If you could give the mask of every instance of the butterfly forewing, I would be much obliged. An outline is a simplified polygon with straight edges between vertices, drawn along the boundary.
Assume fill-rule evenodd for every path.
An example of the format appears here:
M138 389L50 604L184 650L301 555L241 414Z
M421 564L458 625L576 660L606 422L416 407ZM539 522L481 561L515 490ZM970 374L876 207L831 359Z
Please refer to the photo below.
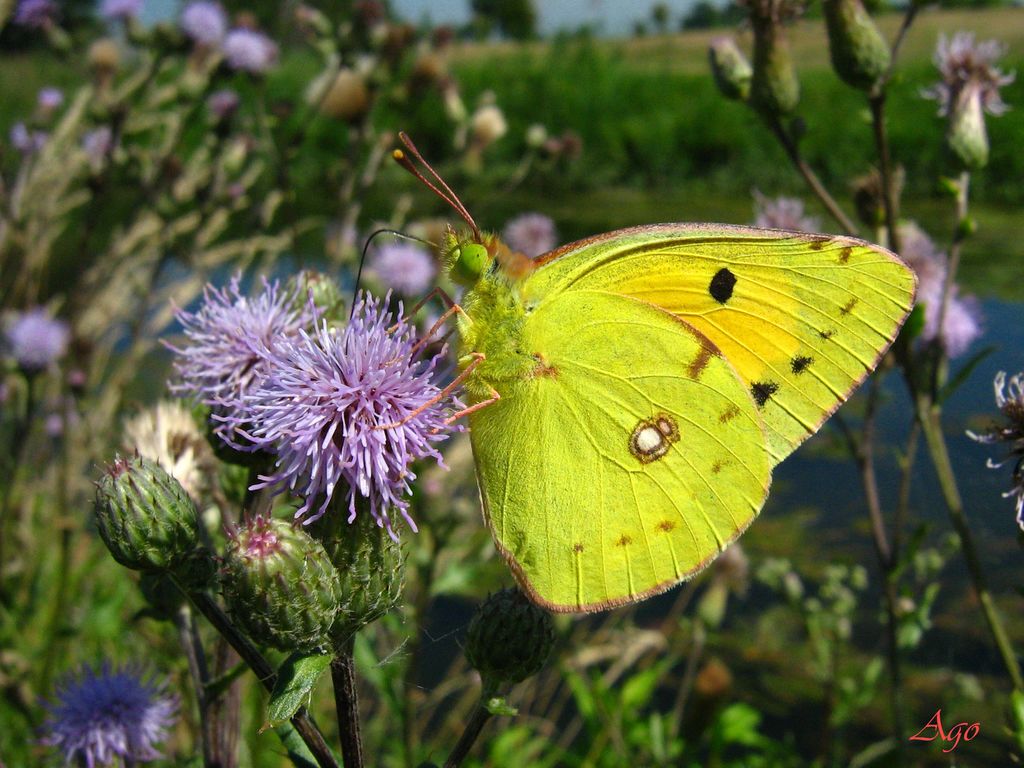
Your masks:
M499 546L525 589L538 601L557 611L600 610L667 589L701 569L749 525L763 504L771 476L763 422L746 384L709 340L677 317L642 301L610 293L573 288L537 305L524 323L520 344L538 363L528 377L494 382L502 399L471 416L471 434L485 512Z
M614 232L569 245L542 258L522 289L528 301L549 302L561 294L584 290L602 290L646 301L685 320L712 341L737 372L765 422L773 464L780 461L822 424L865 378L894 339L914 302L915 274L890 252L856 239L723 226L656 225Z

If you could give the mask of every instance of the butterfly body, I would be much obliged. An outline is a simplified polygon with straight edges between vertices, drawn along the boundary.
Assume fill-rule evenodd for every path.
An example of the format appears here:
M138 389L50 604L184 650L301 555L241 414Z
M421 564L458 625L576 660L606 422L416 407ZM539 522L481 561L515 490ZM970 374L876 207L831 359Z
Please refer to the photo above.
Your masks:
M671 224L621 230L568 245L525 265L490 242L463 303L461 363L474 366L465 381L470 404L491 402L470 414L470 430L485 516L498 546L524 589L539 603L560 611L601 610L665 590L701 570L745 530L764 504L773 467L821 425L873 368L894 338L913 303L914 274L891 253L857 240L718 225Z

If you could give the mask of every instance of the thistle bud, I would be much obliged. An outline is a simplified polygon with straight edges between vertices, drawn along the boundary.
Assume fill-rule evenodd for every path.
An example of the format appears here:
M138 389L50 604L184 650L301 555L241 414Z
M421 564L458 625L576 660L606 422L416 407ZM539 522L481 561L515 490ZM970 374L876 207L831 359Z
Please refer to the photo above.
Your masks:
M749 97L753 71L751 65L737 45L733 38L723 36L714 38L711 42L708 50L711 69L716 84L721 92L726 98L744 101Z
M336 646L340 646L366 625L382 617L400 602L404 573L404 556L400 545L370 514L359 514L350 525L342 514L328 514L310 526L310 533L323 543L339 577L340 589L339 610L330 634Z
M547 611L533 603L517 589L504 589L491 595L480 605L469 626L465 651L469 663L480 672L485 690L494 688L503 683L517 683L537 673L549 657L555 638L552 618Z
M989 155L989 144L983 110L981 91L977 88L968 86L960 93L950 114L946 137L947 145L954 156L967 169L976 170L984 167L987 163Z
M345 315L345 299L340 290L337 282L325 274L312 270L304 270L291 278L287 287L289 293L295 296L295 311L301 313L305 312L305 306L311 298L319 316L326 319L329 323L343 319Z
M823 5L832 64L838 76L850 86L867 91L871 89L887 71L891 62L890 48L879 32L860 0L824 0Z
M226 554L222 588L231 615L253 640L284 650L310 651L325 645L337 612L340 592L338 577L322 545L304 530L296 528L286 521L257 516L233 535Z
M752 19L754 34L754 57L750 96L751 103L764 114L775 116L785 115L793 111L799 102L799 82L792 60L788 41L779 23L775 20L754 15Z
M358 122L367 112L370 107L370 94L363 77L352 69L343 68L337 74L320 102L319 109L326 116L352 123Z
M156 463L139 457L129 458L118 457L107 469L97 486L95 512L98 531L116 561L135 570L168 570L176 574L200 546L198 513L195 504L180 483Z

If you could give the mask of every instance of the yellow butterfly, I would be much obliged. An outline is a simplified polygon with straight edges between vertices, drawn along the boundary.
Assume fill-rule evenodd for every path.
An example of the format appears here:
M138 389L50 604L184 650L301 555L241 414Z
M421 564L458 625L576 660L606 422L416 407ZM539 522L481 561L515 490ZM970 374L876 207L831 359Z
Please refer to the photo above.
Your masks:
M750 525L766 500L773 467L816 431L877 365L914 305L916 276L898 257L883 248L853 238L710 224L661 224L624 229L581 240L529 261L481 234L457 198L435 173L444 195L475 231L471 242L448 241L449 276L469 286L459 311L460 363L469 403L470 432L485 517L499 550L529 597L553 611L596 611L639 600L668 589L703 569ZM408 141L405 146L433 173Z

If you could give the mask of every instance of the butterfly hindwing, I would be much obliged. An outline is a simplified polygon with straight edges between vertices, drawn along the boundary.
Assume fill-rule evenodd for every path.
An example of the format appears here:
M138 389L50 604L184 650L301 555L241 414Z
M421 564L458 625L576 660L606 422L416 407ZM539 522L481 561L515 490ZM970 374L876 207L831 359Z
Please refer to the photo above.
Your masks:
M548 300L557 295L582 290L602 290L633 297L655 305L683 319L709 338L736 370L764 419L773 464L780 462L823 423L869 373L895 337L913 304L915 279L913 272L888 250L855 239L717 225L656 225L617 231L572 244L539 259L539 268L523 283L523 295Z
M494 383L501 399L470 417L473 446L485 512L497 543L525 590L553 610L599 610L661 591L700 570L746 528L762 507L771 476L763 421L746 385L712 342L685 322L645 302L601 291L575 289L539 303L526 318L519 343L538 361L528 378Z

